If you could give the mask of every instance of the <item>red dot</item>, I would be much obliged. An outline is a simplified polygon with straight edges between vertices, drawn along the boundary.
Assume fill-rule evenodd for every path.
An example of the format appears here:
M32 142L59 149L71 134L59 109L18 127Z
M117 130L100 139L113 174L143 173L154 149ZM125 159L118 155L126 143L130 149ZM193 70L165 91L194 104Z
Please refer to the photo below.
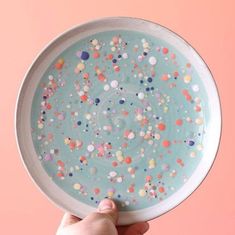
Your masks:
M96 59L100 57L100 56L99 52L94 52L93 54L93 58Z
M46 106L46 107L49 111L52 107L50 103L49 102Z
M167 54L169 50L167 49L169 48L163 48L162 50L163 54Z
M163 140L162 142L162 146L166 148L168 148L170 145L171 144L169 140Z
M62 167L64 167L64 162L60 160L58 160L57 162L57 166L58 165Z
M158 128L160 131L164 131L166 129L166 125L164 123L160 123L158 124Z
M134 191L134 187L132 186L131 185L128 189L130 193L133 193Z
M58 177L64 177L64 176L63 172L60 172L60 170L57 174Z
M132 162L132 158L129 156L128 155L125 159L125 161L128 165L129 164Z
M82 95L81 97L80 95L80 99L83 101L86 101L88 97L86 95Z
M175 123L177 126L181 126L183 123L182 119L177 119Z
M112 164L113 167L115 167L119 164L115 161L113 161Z

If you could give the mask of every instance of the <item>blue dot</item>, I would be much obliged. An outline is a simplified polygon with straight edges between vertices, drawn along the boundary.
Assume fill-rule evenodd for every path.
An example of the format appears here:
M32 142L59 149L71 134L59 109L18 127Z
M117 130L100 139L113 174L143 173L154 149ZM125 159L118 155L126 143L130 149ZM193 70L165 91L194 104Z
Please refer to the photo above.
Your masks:
M152 82L152 78L150 77L149 76L147 80L150 84Z
M96 97L95 102L97 105L100 101L100 99L98 98L97 99Z
M124 104L125 101L123 100L119 100L119 104Z
M81 55L81 59L84 60L88 60L89 58L89 53L85 51L82 51Z
M195 142L191 140L189 141L188 142L189 146L193 146L195 143Z
M149 91L151 89L148 87L147 86L146 91Z
M82 122L80 121L78 121L77 124L78 125L80 126Z
M112 62L115 63L118 61L115 59L113 59Z

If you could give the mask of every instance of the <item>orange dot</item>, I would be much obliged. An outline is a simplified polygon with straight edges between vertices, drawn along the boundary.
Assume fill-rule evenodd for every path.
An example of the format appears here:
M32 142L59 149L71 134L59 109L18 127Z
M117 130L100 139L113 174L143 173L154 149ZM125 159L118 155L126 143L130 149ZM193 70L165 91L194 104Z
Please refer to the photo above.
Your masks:
M166 148L168 148L170 145L171 144L169 140L163 140L162 142L162 146Z
M177 126L181 126L183 123L182 119L177 119L175 123Z
M108 54L107 57L108 60L112 60L113 58L113 54Z
M159 192L161 193L165 192L165 191L164 187L160 186L158 189Z
M86 160L86 157L85 156L81 156L80 159L81 162Z
M159 123L157 126L160 131L164 131L166 129L166 125L163 123Z
M161 78L161 80L166 81L169 79L167 74L163 74Z
M98 79L103 82L104 81L106 80L105 76L101 73L98 75Z
M129 156L128 155L125 159L125 161L128 165L129 164L132 162L132 158Z

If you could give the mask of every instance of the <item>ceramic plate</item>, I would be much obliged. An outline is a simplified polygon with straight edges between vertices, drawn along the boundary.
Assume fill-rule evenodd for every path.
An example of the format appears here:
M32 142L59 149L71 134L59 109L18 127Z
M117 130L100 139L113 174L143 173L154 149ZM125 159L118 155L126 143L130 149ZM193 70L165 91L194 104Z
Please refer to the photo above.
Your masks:
M152 219L170 210L190 195L202 181L208 172L214 160L220 139L221 117L219 100L215 84L208 68L196 51L186 42L173 32L157 24L140 19L118 17L102 19L81 25L68 31L51 42L40 54L29 69L22 85L18 100L16 116L16 125L18 144L26 168L38 186L51 200L64 209L82 218L94 210L102 198L111 198L116 201L120 212L119 224L127 224Z

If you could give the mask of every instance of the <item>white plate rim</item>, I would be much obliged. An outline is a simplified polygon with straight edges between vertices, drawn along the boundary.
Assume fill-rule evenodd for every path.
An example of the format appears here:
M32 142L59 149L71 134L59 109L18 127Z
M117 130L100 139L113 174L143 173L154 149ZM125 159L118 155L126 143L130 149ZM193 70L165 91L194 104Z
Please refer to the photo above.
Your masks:
M35 184L46 197L55 204L62 209L80 217L83 218L88 214L96 210L82 203L78 205L73 201L77 201L70 196L68 196L69 200L63 202L52 192L48 193L46 188L38 180L33 171L33 167L28 164L26 157L25 147L22 143L23 134L22 131L22 112L21 114L25 94L24 91L27 87L30 78L30 74L33 73L33 69L40 60L48 51L52 47L68 34L84 27L99 23L112 22L132 22L149 25L155 29L156 27L174 36L195 55L208 76L207 78L213 100L209 101L211 102L210 107L213 108L213 113L216 114L216 118L209 124L214 127L215 131L211 137L216 142L210 141L212 150L208 151L209 158L205 163L204 167L198 171L198 166L193 174L194 176L196 171L201 176L195 177L195 181L188 185L188 189L180 193L181 189L186 187L184 186L174 194L162 202L166 201L170 198L170 203L164 204L159 206L160 203L152 207L132 212L120 212L119 225L131 224L140 221L153 219L165 213L174 208L181 203L193 193L198 188L209 172L212 166L217 154L221 137L222 125L221 105L217 86L210 70L207 65L196 50L192 46L176 33L161 25L147 20L131 17L107 17L90 21L86 23L75 26L61 34L46 45L42 51L38 54L26 73L21 85L17 98L15 113L15 132L18 149L20 153L21 159L30 177ZM172 198L176 193L181 194L173 202ZM63 191L58 187L56 186L59 191ZM203 164L200 162L199 166Z

